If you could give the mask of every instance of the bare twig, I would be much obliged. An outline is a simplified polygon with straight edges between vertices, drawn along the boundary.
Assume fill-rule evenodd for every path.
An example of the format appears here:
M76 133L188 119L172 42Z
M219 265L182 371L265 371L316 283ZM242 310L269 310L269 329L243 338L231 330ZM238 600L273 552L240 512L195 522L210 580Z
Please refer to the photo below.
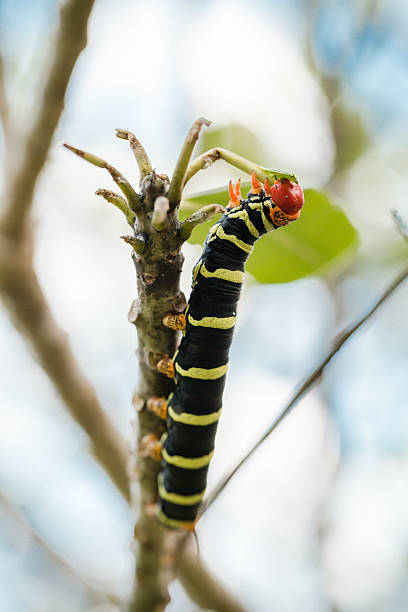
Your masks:
M5 142L7 142L7 137L9 126L9 116L5 85L4 74L4 65L2 56L0 54L0 120L2 124L3 129L3 133Z
M69 0L61 6L60 15L60 25L55 54L50 73L44 92L38 116L27 139L24 153L21 159L21 163L14 173L9 185L6 211L2 221L2 225L4 233L14 238L23 233L31 206L36 181L45 162L51 140L64 107L64 96L72 71L80 53L85 48L87 40L87 24L94 0Z
M125 216L129 225L133 228L134 222L136 217L133 211L129 208L126 200L121 196L109 190L103 189L98 189L95 194L103 197L107 202L111 203L117 207Z
M188 594L194 602L204 609L212 610L216 612L246 612L243 607L208 570L202 563L197 560L196 556L186 551L181 557L179 563L179 571L178 578Z
M22 513L8 496L4 492L0 491L0 503L5 507L7 511L19 525L20 528L38 545L46 552L53 562L63 570L75 578L88 593L97 600L111 603L117 605L121 603L116 596L104 591L101 586L95 586L88 581L81 575L64 559L53 549L43 537L27 520Z
M217 204L210 204L195 212L187 218L185 220L182 224L180 230L180 235L183 242L189 239L194 228L198 225L207 221L216 214L221 214L225 212L225 209L221 206Z
M110 174L113 180L118 186L127 199L129 206L132 210L136 210L139 206L139 197L137 193L126 178L113 166L101 158L65 143L64 144L65 147L83 159L96 166L107 170Z
M140 142L134 134L126 130L116 129L116 136L121 139L128 140L139 168L140 176L140 184L144 178L152 173L153 170L150 161L144 148Z
M267 177L270 182L280 179L285 178L292 181L297 182L295 175L291 173L286 173L266 168L228 150L218 147L207 151L191 162L186 172L184 180L184 186L199 171L207 168L220 159L239 169L248 174L254 171L257 178L264 183Z
M200 512L200 516L212 505L226 487L231 480L248 460L269 436L282 422L286 418L297 403L313 386L319 379L322 374L324 369L345 343L376 311L405 280L408 276L408 269L405 269L393 280L373 306L360 318L352 325L341 332L333 342L333 347L313 371L300 386L288 403L274 420L264 433L251 448L219 483L206 499Z
M31 255L24 247L16 248L15 244L3 238L0 242L0 292L10 312L15 325L32 345L43 368L50 378L68 408L71 415L83 428L90 438L93 453L103 466L122 494L128 499L128 480L126 472L127 450L125 444L102 409L94 389L80 369L70 349L67 336L57 325L44 296L32 266Z
M193 150L203 126L208 126L212 123L206 119L202 117L194 122L188 133L178 158L174 172L172 177L168 194L171 209L175 208L180 204L183 186L185 182L185 177L188 165L190 161Z

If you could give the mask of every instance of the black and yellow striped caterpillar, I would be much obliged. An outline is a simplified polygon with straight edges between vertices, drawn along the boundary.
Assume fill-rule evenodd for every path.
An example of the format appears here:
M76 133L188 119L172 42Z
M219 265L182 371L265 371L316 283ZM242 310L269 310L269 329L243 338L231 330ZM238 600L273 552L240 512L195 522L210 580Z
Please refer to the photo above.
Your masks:
M158 520L166 526L193 530L206 486L208 467L214 451L214 442L222 405L222 398L228 366L229 353L236 317L236 311L244 275L244 266L256 240L263 234L294 221L299 217L304 195L299 185L286 179L276 181L271 187L266 180L264 188L253 172L251 189L246 200L241 198L239 181L234 192L231 182L229 187L230 201L224 215L210 230L201 256L193 271L192 292L184 315L168 315L164 323L174 329L183 329L183 337L174 358L158 365L161 372L175 377L175 388L167 401L154 398L149 399L148 407L167 420L167 431L162 438L160 448L156 440L156 457L161 456L163 468L159 476L158 488L159 496Z

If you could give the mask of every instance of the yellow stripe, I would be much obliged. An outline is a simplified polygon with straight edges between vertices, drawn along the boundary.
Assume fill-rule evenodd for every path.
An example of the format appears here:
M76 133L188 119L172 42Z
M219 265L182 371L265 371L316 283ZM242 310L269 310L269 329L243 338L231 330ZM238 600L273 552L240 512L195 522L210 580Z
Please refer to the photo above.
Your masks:
M220 223L219 222L210 228L206 240L207 243L212 241L216 238L216 234L217 230L220 225Z
M207 455L199 457L193 458L185 457L177 455L169 455L164 447L162 449L162 456L165 461L170 465L174 465L181 468L188 469L199 469L208 465L210 462L213 455L214 451L212 451Z
M170 405L168 409L168 414L174 422L175 421L180 422L187 425L204 426L209 425L215 422L219 419L221 413L221 409L215 412L205 415L197 415L189 413L176 413Z
M200 319L194 319L190 314L188 317L188 321L191 325L196 326L212 328L219 329L229 329L234 327L236 316L226 317L204 317Z
M271 231L275 229L274 225L268 220L264 212L263 207L262 207L260 211L261 213L261 217L265 228L267 232Z
M216 231L216 235L219 239L226 240L232 242L236 246L245 252L249 254L253 251L253 247L244 241L240 240L234 235L225 233L224 228L220 225Z
M238 218L242 220L245 224L247 228L250 232L255 238L259 238L259 232L249 218L247 211L244 210L240 211L231 212L228 216L232 218Z
M221 366L214 368L205 369L205 368L192 367L187 370L183 369L177 362L175 365L176 372L184 376L197 379L204 380L215 380L222 377L226 374L228 368L229 362Z
M156 515L159 522L171 528L178 528L183 529L194 530L195 522L192 522L174 519L168 518L161 509L158 510Z
M204 263L203 263L199 271L201 275L207 278L218 278L218 279L236 283L243 283L244 272L237 270L232 270L221 268L216 269L214 272L208 271Z
M168 492L165 488L163 483L163 479L162 474L158 482L158 489L159 495L162 499L175 504L182 505L193 505L199 503L203 498L205 493L205 489L201 492L197 494L191 495L183 495L175 493Z

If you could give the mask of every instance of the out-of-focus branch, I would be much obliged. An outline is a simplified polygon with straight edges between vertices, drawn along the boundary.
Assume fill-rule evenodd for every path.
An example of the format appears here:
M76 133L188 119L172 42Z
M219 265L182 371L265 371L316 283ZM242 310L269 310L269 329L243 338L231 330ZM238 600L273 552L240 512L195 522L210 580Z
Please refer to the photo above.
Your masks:
M49 146L63 108L65 92L75 63L86 42L87 22L94 0L68 0L61 8L60 26L54 59L37 118L31 131L28 135L21 163L9 179L5 212L0 221L0 293L10 312L14 324L31 344L42 366L66 404L72 416L83 428L91 439L92 451L125 497L129 498L126 468L127 455L125 443L115 431L101 407L94 389L81 371L70 349L66 335L57 324L49 308L32 265L32 237L28 229L28 221L36 180L44 164Z
M402 218L398 211L394 209L393 208L390 212L393 219L400 234L405 241L408 242L408 226L406 220L407 219Z
M298 401L308 393L313 386L320 378L324 369L351 336L362 326L408 277L408 269L406 268L394 279L371 308L360 318L353 324L341 332L333 342L333 347L301 385L292 397L288 403L274 420L264 433L245 455L239 461L231 471L226 475L209 495L205 501L201 510L200 516L212 505L233 478L241 468L269 436L283 421L289 414Z
M114 428L101 406L93 388L80 369L70 349L66 333L57 325L44 296L32 266L31 253L26 244L16 244L0 236L0 292L11 314L13 322L26 339L31 343L42 366L64 401L71 415L83 428L90 438L92 446L92 452L105 469L122 494L128 499L128 480L126 472L127 452L126 445Z
M20 164L9 178L9 187L7 191L7 208L1 223L3 232L9 236L14 238L23 233L30 210L36 181L45 162L50 143L64 107L64 97L71 74L79 55L86 45L87 39L87 27L88 19L95 0L69 0L61 6L60 17L60 23L55 54L48 79L44 91L37 118L28 136Z
M5 507L7 511L19 525L26 534L30 538L46 552L53 562L63 570L75 578L88 593L94 598L99 601L103 601L118 605L121 603L116 596L104 591L102 587L97 587L93 585L82 576L64 559L52 548L38 531L32 526L28 522L22 513L8 496L4 492L0 491L0 503Z
M185 181L185 177L188 165L190 161L193 150L203 126L208 126L212 123L206 119L201 117L194 122L187 135L177 161L170 185L168 195L171 209L175 208L180 204L182 192Z
M0 120L2 124L4 140L6 143L9 125L9 118L8 105L6 95L5 83L4 76L4 66L3 59L0 54Z
M192 553L186 551L181 556L178 568L179 572L178 577L185 590L194 602L198 604L201 608L211 610L215 612L246 612L243 607L208 570Z

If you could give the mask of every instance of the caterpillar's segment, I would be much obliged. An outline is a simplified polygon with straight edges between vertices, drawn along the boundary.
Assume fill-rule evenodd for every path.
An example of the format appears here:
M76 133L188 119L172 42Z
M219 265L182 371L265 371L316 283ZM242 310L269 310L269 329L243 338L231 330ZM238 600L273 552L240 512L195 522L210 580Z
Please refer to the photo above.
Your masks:
M165 357L160 360L159 361L156 366L157 370L162 374L163 374L169 378L174 378L175 376L175 372L173 360L167 357Z
M153 413L161 419L164 420L167 418L168 403L166 399L162 397L152 396L147 401L146 405L148 410Z
M242 199L238 186L229 185L230 203L224 215L210 230L201 256L193 271L192 289L186 313L184 335L172 362L175 379L175 387L167 402L167 432L162 438L162 471L159 478L159 499L158 520L168 527L194 530L195 525L206 487L209 464L214 452L216 431L221 414L222 400L229 360L229 354L236 318L236 312L243 280L245 263L257 239L264 234L289 223L299 216L301 206L300 189L294 189L290 181L286 184L280 180L276 189L267 182L262 186L253 173L251 190L246 200ZM164 362L161 370L165 373L172 369Z
M139 447L139 452L142 457L149 457L156 461L160 461L162 454L162 448L161 443L155 434L151 433L144 436L141 441Z
M163 319L163 324L167 327L175 331L183 331L186 326L186 318L184 313L168 313Z

